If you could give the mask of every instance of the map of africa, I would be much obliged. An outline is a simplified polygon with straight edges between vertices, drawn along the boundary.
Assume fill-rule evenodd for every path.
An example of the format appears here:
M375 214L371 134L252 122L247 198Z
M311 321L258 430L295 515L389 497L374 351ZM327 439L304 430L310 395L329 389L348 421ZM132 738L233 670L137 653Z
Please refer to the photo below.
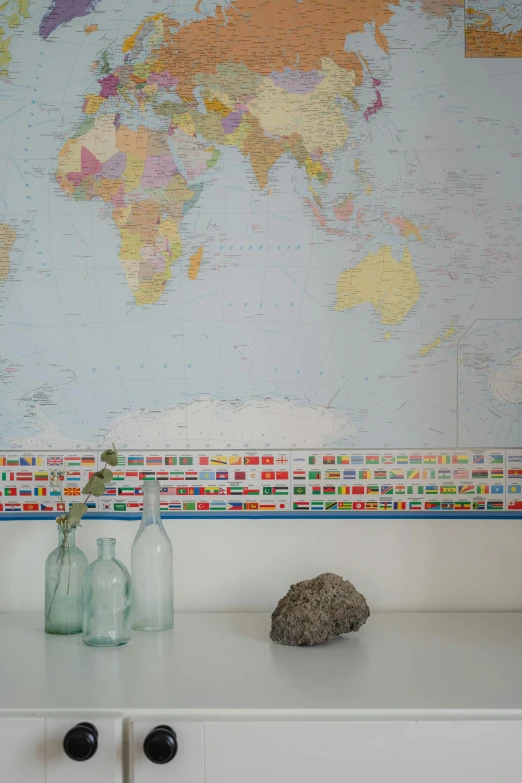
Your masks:
M522 22L517 3L505 3L497 14L483 3L457 0L320 0L184 0L160 5L156 0L8 0L0 6L0 77L2 81L0 208L0 447L4 450L93 449L109 441L128 449L351 449L515 448L522 446L522 260L522 118L522 64L517 66ZM484 46L484 35L507 45L504 53Z

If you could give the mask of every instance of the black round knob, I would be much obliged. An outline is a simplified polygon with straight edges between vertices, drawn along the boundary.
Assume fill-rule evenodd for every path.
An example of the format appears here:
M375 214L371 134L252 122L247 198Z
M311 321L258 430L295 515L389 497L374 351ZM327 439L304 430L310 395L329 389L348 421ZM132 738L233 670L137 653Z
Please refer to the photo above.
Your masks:
M165 725L161 725L154 728L146 737L144 743L144 752L148 759L154 763L159 764L165 764L171 761L176 756L178 749L177 737L175 731L169 726Z
M65 752L70 759L77 761L85 761L93 757L98 747L98 732L94 724L83 722L78 724L69 730L64 737L63 746Z

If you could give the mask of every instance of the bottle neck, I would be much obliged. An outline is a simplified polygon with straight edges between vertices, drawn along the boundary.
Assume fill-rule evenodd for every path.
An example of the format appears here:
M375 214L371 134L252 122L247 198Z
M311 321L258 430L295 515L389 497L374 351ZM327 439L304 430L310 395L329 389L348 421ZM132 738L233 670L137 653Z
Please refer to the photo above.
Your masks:
M143 489L143 509L142 526L154 524L161 526L160 507L160 488L157 482L151 483L145 482Z
M75 529L73 526L65 530L63 526L59 525L58 526L59 545L60 547L64 546L69 547L75 545Z
M116 539L97 539L98 551L98 559L110 560L115 558L115 549Z

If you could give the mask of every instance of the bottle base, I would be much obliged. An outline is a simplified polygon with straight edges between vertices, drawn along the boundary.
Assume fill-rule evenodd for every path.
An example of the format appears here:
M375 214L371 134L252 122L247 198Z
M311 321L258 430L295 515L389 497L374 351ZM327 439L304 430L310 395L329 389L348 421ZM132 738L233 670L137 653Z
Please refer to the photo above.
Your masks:
M160 631L169 630L174 627L174 622L163 625L154 626L148 625L139 625L137 624L132 626L133 630L140 631Z
M131 639L123 640L115 640L109 637L97 637L86 640L85 637L83 640L86 645L96 647L117 647L126 645Z
M45 628L45 633L53 635L67 635L82 634L82 627L74 629L63 629L49 628Z

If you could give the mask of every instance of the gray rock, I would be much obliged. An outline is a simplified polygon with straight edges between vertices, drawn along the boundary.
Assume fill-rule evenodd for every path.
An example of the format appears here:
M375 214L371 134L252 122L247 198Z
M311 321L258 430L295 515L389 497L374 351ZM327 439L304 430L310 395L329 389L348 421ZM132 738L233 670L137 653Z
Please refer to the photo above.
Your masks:
M274 641L288 645L313 645L325 642L339 635L358 630L368 619L370 611L365 599L348 580L331 573L326 573L309 580L302 581L291 586L285 597L281 599L272 615L272 623L270 638Z

